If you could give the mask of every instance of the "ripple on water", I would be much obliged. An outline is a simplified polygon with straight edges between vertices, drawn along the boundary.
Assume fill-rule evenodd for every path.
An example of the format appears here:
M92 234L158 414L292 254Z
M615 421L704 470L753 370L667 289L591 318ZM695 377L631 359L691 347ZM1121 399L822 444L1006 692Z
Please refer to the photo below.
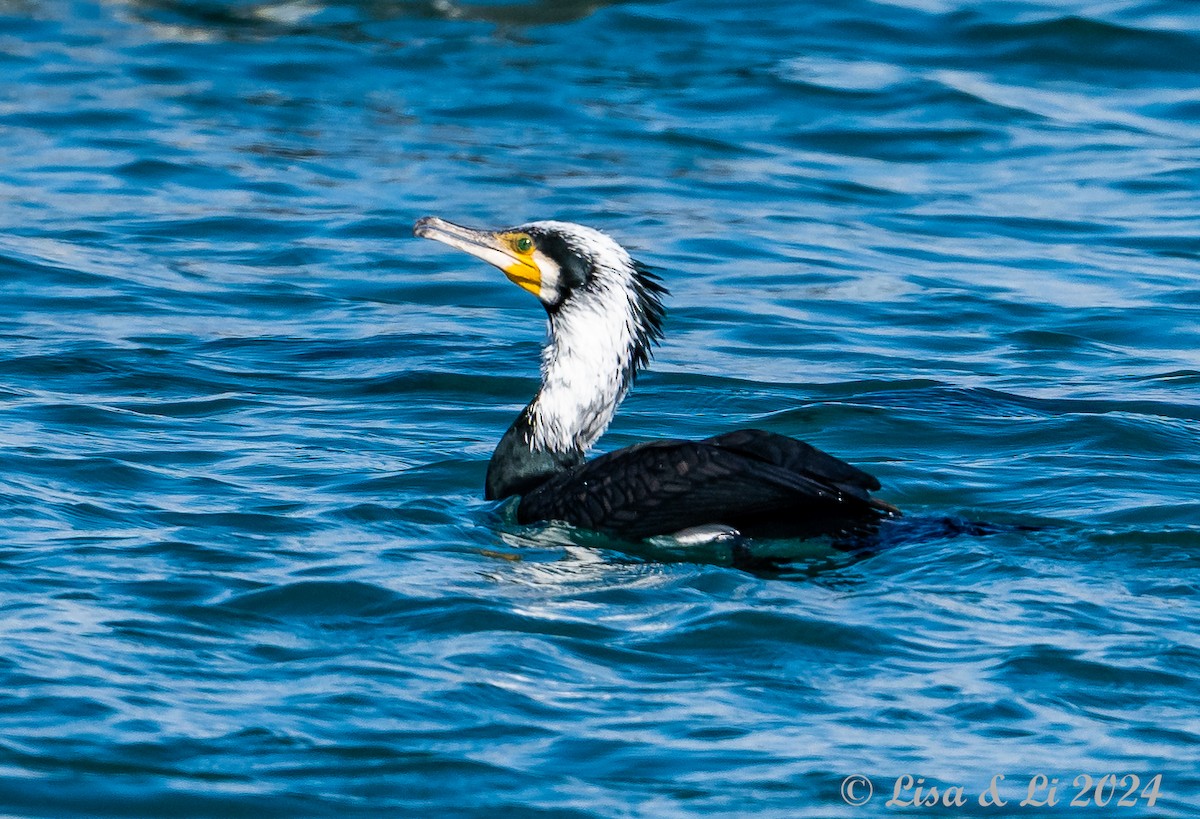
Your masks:
M939 2L745 5L624 2L223 3L64 1L57 5L0 7L7 93L0 108L7 157L0 170L0 475L0 812L33 816L628 815L832 816L845 775L870 774L879 797L899 771L982 790L993 775L1164 774L1156 816L1190 816L1197 780L1198 556L1196 225L1197 15L1185 4ZM683 554L669 543L624 544L557 525L522 527L479 495L490 450L535 389L546 317L535 301L478 262L410 239L413 220L428 213L483 226L559 217L599 225L660 270L672 291L666 341L602 443L604 448L755 426L802 437L874 472L907 516L882 528L882 547L841 554L820 543L760 542L753 572L724 547Z

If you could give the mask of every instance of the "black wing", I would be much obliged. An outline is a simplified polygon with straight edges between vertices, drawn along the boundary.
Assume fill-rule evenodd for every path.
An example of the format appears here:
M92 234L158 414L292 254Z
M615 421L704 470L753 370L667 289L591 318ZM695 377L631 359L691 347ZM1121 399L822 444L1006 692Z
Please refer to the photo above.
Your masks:
M522 497L517 513L520 523L556 520L637 540L714 522L732 526L747 535L809 536L840 531L855 521L874 519L891 508L870 499L869 492L880 487L875 477L807 444L785 436L759 430L741 430L701 441L665 440L636 445L607 454L553 477Z

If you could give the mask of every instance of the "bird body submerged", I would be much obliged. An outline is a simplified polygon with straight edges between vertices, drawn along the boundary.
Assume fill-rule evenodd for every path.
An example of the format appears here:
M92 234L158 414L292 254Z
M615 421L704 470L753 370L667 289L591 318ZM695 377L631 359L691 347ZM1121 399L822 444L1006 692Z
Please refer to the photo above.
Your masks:
M542 387L501 439L489 464L484 495L491 500L520 495L516 518L522 523L555 520L636 540L717 523L745 535L806 537L844 532L896 511L868 495L880 486L874 477L801 441L763 430L740 430L700 441L666 440L638 444L585 461L585 453L606 429L638 371L648 363L653 345L661 338L664 288L656 275L635 260L615 241L594 229L563 222L536 222L502 231L479 231L427 216L416 224L414 234L454 246L496 265L516 284L537 296L546 308L551 332L542 359Z

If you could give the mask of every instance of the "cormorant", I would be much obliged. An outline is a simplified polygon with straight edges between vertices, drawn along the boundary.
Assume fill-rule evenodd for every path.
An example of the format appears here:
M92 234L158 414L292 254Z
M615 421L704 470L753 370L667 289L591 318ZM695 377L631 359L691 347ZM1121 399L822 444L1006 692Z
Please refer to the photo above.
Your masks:
M542 355L542 386L498 443L486 472L486 499L521 496L516 512L518 522L559 521L633 540L659 535L723 532L730 535L802 537L850 535L898 511L869 495L880 486L873 476L799 440L767 431L746 428L699 441L661 440L634 445L585 461L584 455L607 428L638 371L647 364L662 333L664 287L657 275L604 233L579 224L543 220L496 231L470 229L432 216L418 220L413 233L457 248L499 267L510 281L539 298L549 316L549 341Z

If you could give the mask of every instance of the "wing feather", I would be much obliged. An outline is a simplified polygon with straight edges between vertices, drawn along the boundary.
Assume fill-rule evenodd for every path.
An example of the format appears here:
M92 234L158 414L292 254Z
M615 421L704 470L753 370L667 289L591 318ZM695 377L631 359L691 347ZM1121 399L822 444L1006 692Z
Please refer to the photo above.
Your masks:
M527 493L517 508L520 523L555 520L636 539L711 523L731 525L750 535L761 524L792 524L792 529L837 528L850 518L879 515L868 493L880 486L873 476L798 440L759 430L742 430L700 441L666 440L640 444L607 454L559 474Z

